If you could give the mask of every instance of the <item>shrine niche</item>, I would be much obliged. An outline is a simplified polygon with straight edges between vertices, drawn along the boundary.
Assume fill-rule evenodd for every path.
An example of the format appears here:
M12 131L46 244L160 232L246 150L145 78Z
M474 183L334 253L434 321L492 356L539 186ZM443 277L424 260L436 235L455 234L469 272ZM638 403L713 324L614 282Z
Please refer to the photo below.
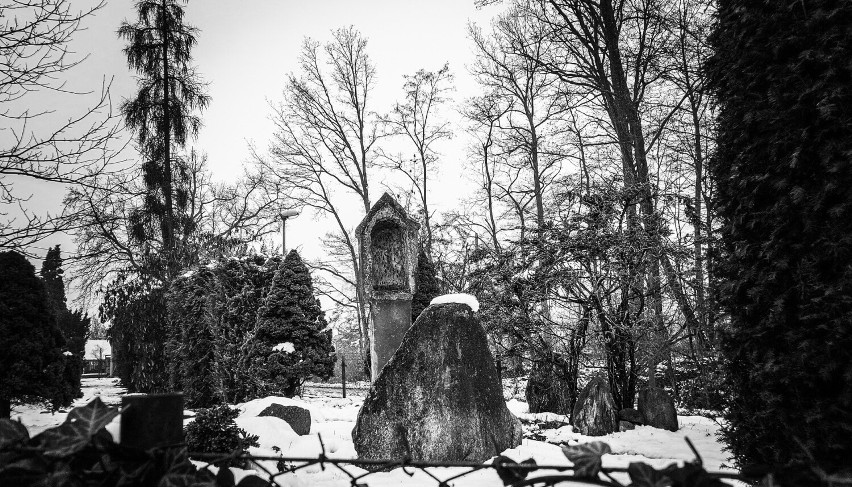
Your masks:
M356 229L356 236L359 248L361 279L370 310L370 321L369 326L372 378L376 378L380 370L398 348L404 334L411 326L411 302L415 287L414 277L417 265L419 224L411 218L393 197L386 192L373 206Z
M395 222L388 220L382 220L375 225L370 236L370 244L373 290L404 291L408 290L408 283L406 277L406 258L404 244L404 236L402 228Z

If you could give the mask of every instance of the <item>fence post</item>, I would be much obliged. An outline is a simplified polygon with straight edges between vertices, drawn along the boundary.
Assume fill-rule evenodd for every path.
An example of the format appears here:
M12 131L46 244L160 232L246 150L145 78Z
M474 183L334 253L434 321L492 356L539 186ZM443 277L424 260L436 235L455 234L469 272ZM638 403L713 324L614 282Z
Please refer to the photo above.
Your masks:
M145 450L153 448L162 448L180 445L184 442L183 433L183 395L179 393L166 393L162 394L148 394L128 395L123 397L120 424L120 442L122 446L128 446Z
M342 397L346 399L346 364L345 357L342 357L341 364L342 387Z

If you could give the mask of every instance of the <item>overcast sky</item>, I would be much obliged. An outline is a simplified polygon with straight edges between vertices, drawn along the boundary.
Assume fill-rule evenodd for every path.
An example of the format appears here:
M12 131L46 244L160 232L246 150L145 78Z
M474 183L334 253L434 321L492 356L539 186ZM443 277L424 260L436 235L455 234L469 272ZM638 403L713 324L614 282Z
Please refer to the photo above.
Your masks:
M402 96L403 75L420 69L437 70L447 61L455 77L454 108L466 98L477 94L477 87L465 69L472 61L472 46L467 37L467 25L470 21L485 26L496 12L494 7L479 11L471 0L364 0L356 2L349 0L292 1L288 0L191 0L186 7L186 21L199 29L198 44L193 52L194 65L208 84L212 102L202 115L204 125L194 146L208 154L210 167L216 180L234 180L249 156L248 141L253 141L259 148L267 148L273 132L269 104L280 100L286 74L298 70L298 56L305 36L325 43L333 29L352 25L368 39L368 52L378 70L373 109L382 112ZM84 24L85 30L77 34L71 47L80 56L88 54L88 59L69 73L69 88L85 91L98 90L103 79L112 79L111 95L115 107L123 99L133 95L136 85L122 52L125 43L117 38L116 32L122 20L136 21L132 0L108 0L106 6ZM460 195L466 191L461 178L464 138L459 136L440 147L444 158L429 202L439 210L455 206ZM325 230L323 225L306 215L287 222L288 248L299 247L309 257L318 257L317 238ZM61 209L62 192L54 185L19 183L16 189L34 195L28 206L35 211ZM62 98L46 95L39 101L51 104L64 119L79 112L88 100L82 97ZM43 249L60 242L66 255L74 248L69 236L57 236L42 243ZM94 0L71 0L75 9L95 4ZM382 193L374 191L373 200L377 200Z

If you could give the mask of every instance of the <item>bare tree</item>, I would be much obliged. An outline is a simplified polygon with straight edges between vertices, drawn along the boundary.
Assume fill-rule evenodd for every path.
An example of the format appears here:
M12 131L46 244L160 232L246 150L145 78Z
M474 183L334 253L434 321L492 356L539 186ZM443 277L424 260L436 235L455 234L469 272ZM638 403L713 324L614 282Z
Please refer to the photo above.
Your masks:
M344 212L350 199L355 197L365 213L370 209L370 176L375 166L374 145L380 137L378 119L368 109L375 80L375 69L366 51L367 40L353 27L334 30L331 41L323 45L311 39L306 39L302 49L299 75L289 74L285 88L283 102L274 107L273 120L278 128L267 157L253 150L255 160L270 175L280 179L289 190L288 196L293 204L310 209L333 220L336 228L333 235L326 240L338 258L346 255L348 268L319 264L313 267L329 275L323 282L339 281L331 293L338 293L337 302L356 303L363 354L368 350L367 315L353 225L346 221Z
M55 232L69 229L74 223L57 215L42 215L34 213L23 207L30 197L15 190L14 183L25 179L85 186L91 186L99 176L111 170L116 158L112 145L120 129L118 121L110 114L109 83L103 82L89 107L70 117L59 117L51 109L37 110L35 99L48 93L69 97L86 96L94 92L77 92L66 85L65 75L86 58L73 58L69 45L75 33L82 28L83 22L104 6L103 1L82 10L72 10L69 0L16 0L0 2L3 23L0 29L0 180L0 248L14 248L25 252L28 246Z
M547 37L538 32L539 24L532 22L520 14L516 7L510 7L509 11L499 17L493 24L493 34L489 37L473 26L469 26L469 36L473 40L478 56L471 70L478 82L490 92L505 99L504 104L507 108L500 130L499 141L505 154L515 157L507 157L506 162L518 168L524 167L532 181L532 187L523 191L530 194L535 204L535 223L540 230L545 224L545 193L559 170L563 151L556 148L560 143L561 116L567 109L564 96L560 96L559 79L537 61L549 49Z
M206 167L206 157L191 153L185 157L176 158L178 172L185 174L177 181L187 200L178 206L175 217L181 221L182 232L175 236L174 249L178 264L182 268L224 255L245 251L246 243L257 240L275 231L284 193L278 182L259 172L246 171L234 184L214 184ZM134 274L157 278L162 276L150 273L159 267L148 261L162 257L165 244L160 237L140 241L133 234L139 209L144 203L148 190L142 183L139 168L102 177L93 187L72 187L65 198L65 203L76 223L73 232L78 249L77 255L69 259L78 279L75 283L85 295L92 296L102 284L121 274Z
M445 64L442 68L434 72L419 69L414 75L406 75L404 84L405 100L395 104L391 112L383 118L383 122L389 129L389 135L404 136L414 147L414 157L410 159L402 156L393 157L385 156L391 168L404 174L415 190L422 208L424 228L426 232L426 251L428 256L432 256L432 235L431 214L428 203L428 182L431 167L437 162L439 156L434 146L439 142L453 137L448 122L439 118L441 108L448 100L447 96L452 89L453 77L449 70L449 65Z

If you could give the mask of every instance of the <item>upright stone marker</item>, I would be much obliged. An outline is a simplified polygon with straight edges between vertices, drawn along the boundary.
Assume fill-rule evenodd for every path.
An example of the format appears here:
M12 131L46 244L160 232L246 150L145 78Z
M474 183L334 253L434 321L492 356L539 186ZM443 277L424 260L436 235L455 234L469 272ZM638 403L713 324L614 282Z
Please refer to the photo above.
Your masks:
M390 359L399 346L405 333L411 326L411 303L415 288L415 273L417 266L418 233L419 223L408 216L400 204L386 192L373 206L355 230L359 248L364 289L371 308L371 322L369 327L371 360L371 379L376 380L382 368Z

